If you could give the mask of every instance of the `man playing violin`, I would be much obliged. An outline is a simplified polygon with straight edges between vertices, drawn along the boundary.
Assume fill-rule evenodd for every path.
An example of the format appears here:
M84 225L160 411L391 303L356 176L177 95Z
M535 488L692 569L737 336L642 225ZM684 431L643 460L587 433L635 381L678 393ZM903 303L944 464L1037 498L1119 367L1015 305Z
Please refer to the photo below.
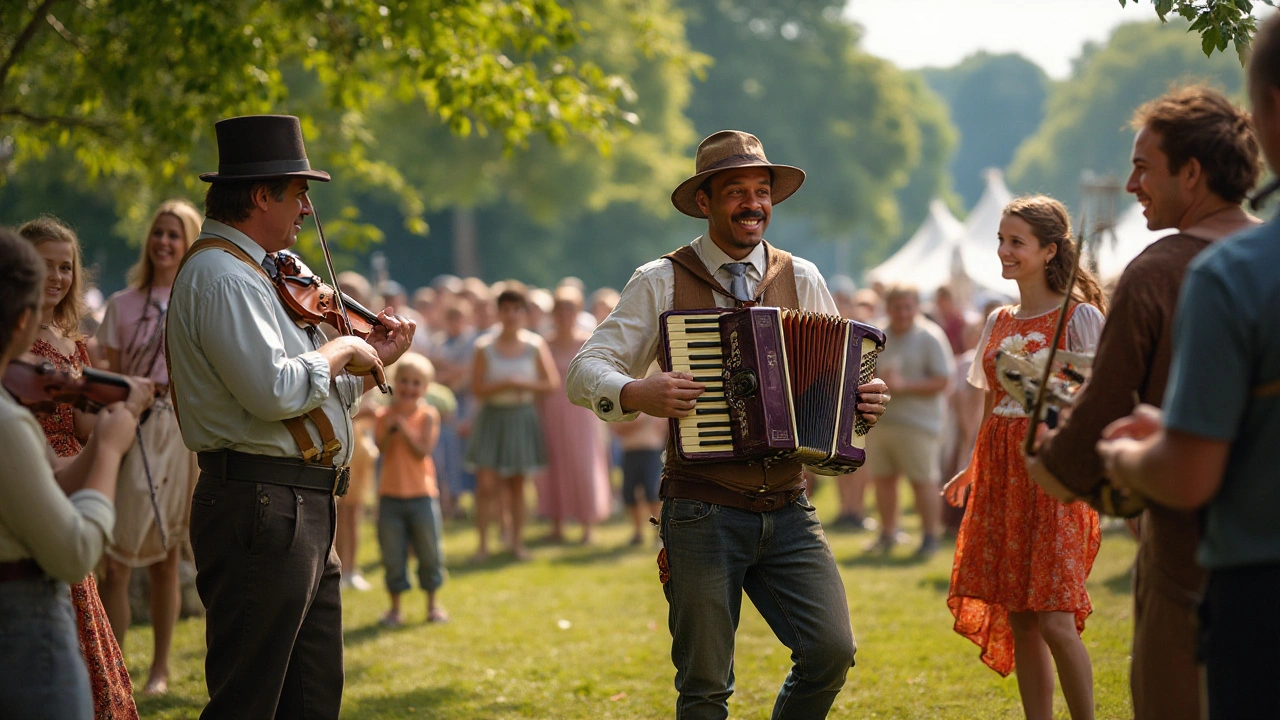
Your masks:
M201 237L188 253L174 285L166 329L171 381L184 441L198 456L201 474L193 496L190 537L197 567L197 588L206 610L206 678L210 699L201 718L338 717L343 681L339 560L332 546L336 497L345 493L353 434L351 420L358 398L375 384L371 374L396 361L407 349L417 326L384 310L366 340L353 336L328 337L316 326L291 313L277 293L275 254L294 245L303 220L313 213L307 181L329 181L329 174L309 168L298 119L290 116L245 116L216 123L219 171L200 175L209 185Z

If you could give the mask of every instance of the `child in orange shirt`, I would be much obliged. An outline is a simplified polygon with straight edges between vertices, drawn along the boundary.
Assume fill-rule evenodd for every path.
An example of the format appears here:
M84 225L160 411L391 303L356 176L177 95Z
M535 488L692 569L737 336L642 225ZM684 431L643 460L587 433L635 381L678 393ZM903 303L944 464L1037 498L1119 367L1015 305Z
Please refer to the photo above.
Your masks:
M379 490L378 535L391 607L381 620L385 626L401 625L400 595L411 587L407 577L407 552L411 542L418 561L419 586L427 592L427 622L444 622L449 618L443 607L437 604L436 595L445 578L442 544L442 524L435 470L432 454L439 436L440 414L422 399L435 376L434 368L426 357L410 351L393 366L394 398L392 404L379 410L375 434L382 461Z

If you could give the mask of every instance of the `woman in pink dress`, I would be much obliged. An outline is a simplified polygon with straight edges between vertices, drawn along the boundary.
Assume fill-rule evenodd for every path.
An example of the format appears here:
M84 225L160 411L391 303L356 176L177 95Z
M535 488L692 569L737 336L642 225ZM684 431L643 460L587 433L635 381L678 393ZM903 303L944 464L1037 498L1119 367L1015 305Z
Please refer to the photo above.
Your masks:
M78 325L85 311L82 296L82 268L79 242L74 232L52 217L42 217L22 225L18 232L34 245L46 264L48 273L45 285L39 334L31 349L32 354L50 362L59 370L76 374L89 364L88 352ZM96 720L136 720L138 715L132 695L132 685L124 660L99 596L94 576L90 573L83 581L71 585L71 595L81 650L87 665ZM78 412L70 404L62 404L53 413L39 419L47 441L59 458L73 457L82 451L82 442L92 431L95 417Z
M612 504L604 430L601 421L590 410L571 404L563 392L545 394L539 402L547 459L546 471L538 479L538 512L552 521L551 541L564 541L563 526L566 520L575 520L583 526L582 543L590 543L593 526L608 517ZM557 288L552 314L554 326L547 340L554 362L561 377L566 377L569 364L588 338L577 322L583 307L583 297L580 291L570 285Z

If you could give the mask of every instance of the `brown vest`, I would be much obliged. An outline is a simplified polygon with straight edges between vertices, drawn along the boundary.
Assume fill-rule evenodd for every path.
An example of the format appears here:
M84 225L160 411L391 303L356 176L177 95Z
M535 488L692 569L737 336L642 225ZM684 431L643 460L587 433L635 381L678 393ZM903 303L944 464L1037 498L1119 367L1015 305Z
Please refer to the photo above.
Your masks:
M794 488L803 482L802 465L794 460L751 461L687 462L681 459L672 436L668 439L663 478L683 481L712 482L739 492L752 493L775 492ZM672 263L674 274L673 310L696 310L716 307L715 293L732 297L711 274L691 246L687 245L663 257ZM766 244L767 263L765 273L756 290L756 305L800 309L791 254ZM665 363L665 349L660 345L659 349Z

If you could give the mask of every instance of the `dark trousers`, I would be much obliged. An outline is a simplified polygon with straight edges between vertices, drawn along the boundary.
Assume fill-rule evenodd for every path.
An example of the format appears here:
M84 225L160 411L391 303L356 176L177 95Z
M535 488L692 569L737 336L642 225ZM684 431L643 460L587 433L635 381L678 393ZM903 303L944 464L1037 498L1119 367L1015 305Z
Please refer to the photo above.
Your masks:
M190 533L197 570L196 586L206 610L206 678L210 699L200 718L204 720L225 719L305 718L309 720L338 718L343 684L340 567L333 545L335 517L334 498L326 492L262 483L228 481L203 472L194 493Z
M1210 720L1258 720L1280 718L1280 615L1277 611L1277 600L1280 596L1280 565L1260 565L1236 568L1211 570L1200 614L1200 657L1205 666Z

